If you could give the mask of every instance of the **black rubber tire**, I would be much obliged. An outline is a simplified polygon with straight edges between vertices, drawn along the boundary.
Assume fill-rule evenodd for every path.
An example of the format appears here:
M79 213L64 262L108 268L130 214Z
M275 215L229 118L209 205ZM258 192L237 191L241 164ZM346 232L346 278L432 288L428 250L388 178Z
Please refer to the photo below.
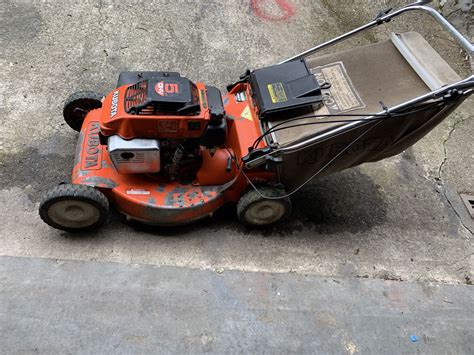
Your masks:
M49 225L57 229L68 231L78 231L95 229L103 225L108 216L109 210L109 203L107 197L100 191L93 187L83 185L69 184L63 184L55 187L48 191L48 192L40 203L39 213L42 220ZM88 225L84 226L74 226L61 224L54 220L51 214L52 207L59 202L63 202L64 201L80 201L81 204L88 204L97 210L98 218Z
M71 94L66 100L64 104L63 112L63 116L65 121L70 127L76 131L80 131L84 120L87 113L92 110L102 107L102 101L103 95L92 91L82 91Z
M265 199L253 189L243 195L238 202L237 207L237 213L239 221L245 225L253 227L261 227L276 224L283 221L288 218L291 213L292 208L291 201L288 197L286 197L279 199ZM261 221L251 220L248 215L249 209L257 207L256 204L264 205L263 202L269 202L274 205L277 204L281 207L281 214L277 219L273 220L272 219L265 221L263 218ZM272 187L262 187L258 189L262 195L270 197L276 197L283 196L285 193L284 189Z

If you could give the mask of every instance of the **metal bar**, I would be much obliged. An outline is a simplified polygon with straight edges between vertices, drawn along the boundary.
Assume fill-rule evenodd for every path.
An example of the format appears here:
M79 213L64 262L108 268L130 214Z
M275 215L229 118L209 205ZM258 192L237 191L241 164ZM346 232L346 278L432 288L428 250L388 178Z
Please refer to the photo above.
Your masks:
M411 11L423 11L428 13L450 33L468 53L469 55L473 55L474 51L474 45L468 40L447 20L438 12L431 7L420 5L416 5L417 3L403 7L393 12L383 16L381 16L370 22L362 26L309 49L303 52L285 60L278 64L282 64L294 60L304 58L321 50L329 47L341 41L361 32L389 21L393 18L401 14Z
M377 116L368 116L358 120L356 120L306 140L292 145L278 148L262 156L250 161L245 164L246 168L250 169L262 164L265 163L268 156L286 154L292 153L301 150L335 136L339 135L373 121L369 121ZM470 89L474 88L474 74L469 77L450 85L445 86L439 89L420 96L390 108L385 111L381 111L375 115L380 115L378 116L388 113L394 113L430 99L438 98L450 90L456 89L460 90L465 89ZM468 90L463 94L471 94L473 90Z

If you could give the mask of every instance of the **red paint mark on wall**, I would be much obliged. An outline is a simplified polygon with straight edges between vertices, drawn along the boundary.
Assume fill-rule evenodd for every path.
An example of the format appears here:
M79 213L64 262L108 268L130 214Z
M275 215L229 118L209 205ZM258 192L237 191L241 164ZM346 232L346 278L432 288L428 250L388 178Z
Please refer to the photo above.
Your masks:
M282 21L286 21L290 18L295 14L295 10L292 4L289 3L285 0L273 0L280 9L280 15L273 15L268 13L264 10L265 4L268 0L250 0L250 6L253 13L259 18L265 21L277 22Z

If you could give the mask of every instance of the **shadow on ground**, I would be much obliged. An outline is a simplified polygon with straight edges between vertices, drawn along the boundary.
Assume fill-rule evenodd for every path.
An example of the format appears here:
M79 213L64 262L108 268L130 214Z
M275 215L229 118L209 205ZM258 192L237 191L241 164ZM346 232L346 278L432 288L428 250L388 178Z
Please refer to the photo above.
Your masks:
M58 154L42 154L40 149L28 147L19 154L9 154L0 157L2 167L0 175L0 184L3 189L18 187L24 190L31 202L39 202L44 194L52 187L62 182L69 182L73 164L74 144L71 145L70 155L65 156Z

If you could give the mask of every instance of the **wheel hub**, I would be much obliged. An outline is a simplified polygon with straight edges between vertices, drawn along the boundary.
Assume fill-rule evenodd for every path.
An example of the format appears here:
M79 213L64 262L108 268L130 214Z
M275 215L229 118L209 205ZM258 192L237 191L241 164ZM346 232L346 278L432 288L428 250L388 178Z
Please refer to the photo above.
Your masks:
M285 208L280 202L276 201L271 201L260 201L253 204L246 212L246 218L254 224L259 225L270 224L279 220L283 216L285 212Z
M94 206L86 202L77 200L67 200L58 202L51 206L48 213L51 220L58 224L68 228L83 228L92 225L98 221L100 217L99 210Z
M72 205L74 206L68 206L65 211L65 217L73 221L79 221L85 218L85 213L84 209L79 206Z

